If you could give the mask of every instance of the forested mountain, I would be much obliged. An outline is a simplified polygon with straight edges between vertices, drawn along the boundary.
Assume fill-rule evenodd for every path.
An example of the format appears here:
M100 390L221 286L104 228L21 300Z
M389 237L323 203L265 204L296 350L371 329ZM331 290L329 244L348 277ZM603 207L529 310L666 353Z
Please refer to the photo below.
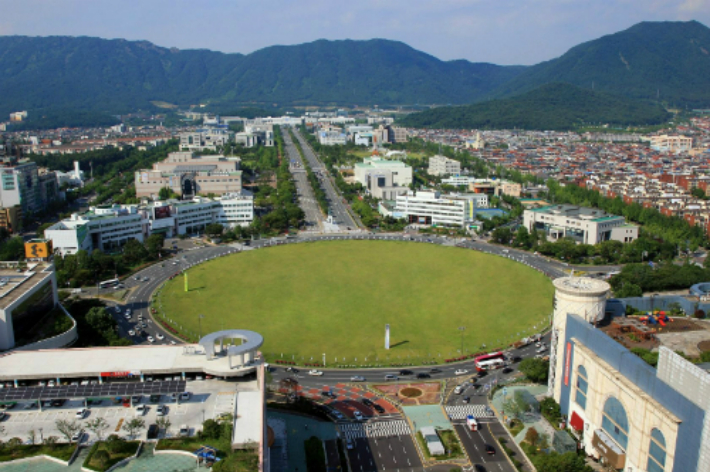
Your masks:
M466 106L450 107L440 107L409 115L400 120L402 125L413 127L472 129L510 129L514 128L546 130L569 130L585 125L607 124L623 126L630 125L658 124L667 120L671 115L660 106L632 99L584 89L566 83L552 83L513 98L493 100Z
M559 58L528 67L473 63L464 60L442 61L399 42L381 39L332 41L320 40L300 45L267 47L247 55L222 53L205 50L181 50L159 47L145 41L108 40L88 37L42 37L0 36L0 117L16 110L119 113L150 108L151 100L183 105L209 103L211 108L228 110L243 107L281 108L305 104L362 105L467 104L487 99L514 96L548 83L562 82L628 97L659 101L668 105L710 106L710 29L698 22L684 22L640 23L624 31L578 45Z
M660 101L670 106L710 106L710 29L697 21L684 22L645 22L637 24L626 30L578 45L558 58L532 66L494 92L493 97L513 96L550 82L566 82L582 87L630 97Z
M36 37L0 36L0 113L26 109L63 108L121 112L149 106L150 101L162 101L183 105L201 102L290 104L299 103L369 104L442 103L469 103L492 91L494 87L509 80L525 68L517 66L500 66L459 61L445 62L398 42L379 39L364 41L319 41L293 46L272 46L247 55L222 53L203 50L181 50L161 48L145 41L108 40L84 37Z

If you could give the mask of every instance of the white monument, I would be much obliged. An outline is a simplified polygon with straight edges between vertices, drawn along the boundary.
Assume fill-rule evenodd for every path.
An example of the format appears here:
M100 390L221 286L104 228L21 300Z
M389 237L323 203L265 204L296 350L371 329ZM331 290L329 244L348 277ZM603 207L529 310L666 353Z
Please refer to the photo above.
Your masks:
M385 349L388 350L390 349L390 325L388 324L386 324L385 329Z

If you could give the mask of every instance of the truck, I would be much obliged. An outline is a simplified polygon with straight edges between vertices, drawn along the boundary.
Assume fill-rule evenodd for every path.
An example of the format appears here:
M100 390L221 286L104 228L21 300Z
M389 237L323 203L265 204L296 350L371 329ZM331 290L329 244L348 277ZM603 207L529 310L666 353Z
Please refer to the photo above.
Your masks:
M478 423L474 416L469 414L466 418L466 424L470 431L477 431L478 429Z

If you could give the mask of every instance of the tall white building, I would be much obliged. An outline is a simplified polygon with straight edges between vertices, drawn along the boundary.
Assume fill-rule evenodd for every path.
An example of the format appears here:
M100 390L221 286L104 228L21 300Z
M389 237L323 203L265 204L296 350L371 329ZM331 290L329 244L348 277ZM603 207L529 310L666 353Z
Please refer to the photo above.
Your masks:
M467 223L474 220L476 208L488 208L488 196L484 194L443 195L438 192L424 191L410 191L405 194L396 197L395 212L408 220L411 224L465 227Z
M461 173L461 166L459 161L440 155L436 155L429 158L429 162L428 173L433 176L450 175L456 175Z

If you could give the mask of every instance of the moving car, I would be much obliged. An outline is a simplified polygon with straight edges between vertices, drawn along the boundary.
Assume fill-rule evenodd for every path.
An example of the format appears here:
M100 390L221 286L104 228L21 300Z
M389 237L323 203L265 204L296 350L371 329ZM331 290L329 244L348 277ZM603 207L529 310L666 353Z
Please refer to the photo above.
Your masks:
M400 370L399 375L402 376L413 375L413 371L404 369L406 370Z
M163 340L165 336L160 333L156 333L156 336L155 337L159 340Z
M129 330L128 332L129 336L133 336L132 337L136 335L134 334L136 334L134 330Z
M507 368L503 368L502 371L503 374L507 374L513 372L513 369L509 367L505 367Z
M299 369L298 369L294 367L288 367L285 369L287 372L298 373L300 372Z
M429 370L430 374L435 374L443 372L440 369L436 368L432 368Z
M431 378L431 375L427 373L425 373L421 372L423 373L418 373L416 377L419 379L424 379Z
M455 375L458 376L464 375L468 374L469 371L466 369L458 369L455 371Z
M362 382L366 381L366 378L362 376L354 376L349 379L353 382Z
M323 372L322 371L314 370L310 370L308 373L308 375L313 376L323 376Z
M153 343L155 342L154 338L152 336L148 336L147 338L148 342Z
M467 396L463 398L463 403L466 404L470 403L470 398L471 397Z
M494 447L493 446L489 444L485 444L485 450L488 455L495 455L496 452Z
M397 380L400 378L396 375L392 374L387 374L386 376L385 374L384 380L387 381Z

